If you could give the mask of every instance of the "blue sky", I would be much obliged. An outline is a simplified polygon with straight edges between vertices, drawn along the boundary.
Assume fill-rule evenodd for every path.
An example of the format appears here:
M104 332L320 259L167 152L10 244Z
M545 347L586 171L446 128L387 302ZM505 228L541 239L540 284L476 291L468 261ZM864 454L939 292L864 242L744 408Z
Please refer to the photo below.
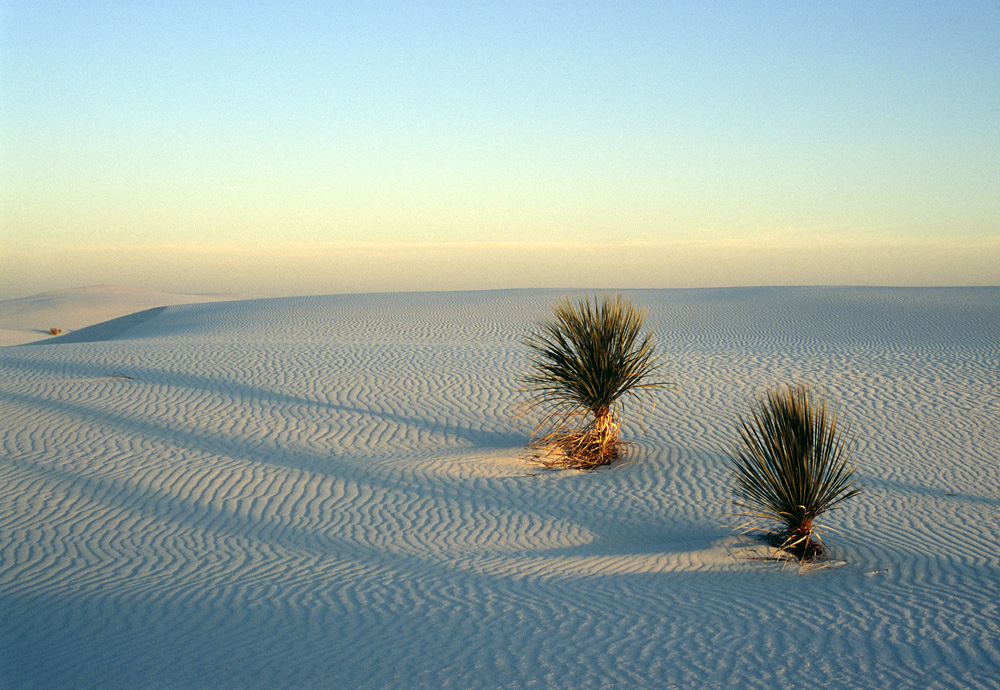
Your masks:
M1 2L0 106L3 186L0 224L0 299L80 284L117 283L180 291L315 292L522 286L657 287L776 283L997 284L1000 276L1000 7L996 2L915 3L699 2L387 2Z

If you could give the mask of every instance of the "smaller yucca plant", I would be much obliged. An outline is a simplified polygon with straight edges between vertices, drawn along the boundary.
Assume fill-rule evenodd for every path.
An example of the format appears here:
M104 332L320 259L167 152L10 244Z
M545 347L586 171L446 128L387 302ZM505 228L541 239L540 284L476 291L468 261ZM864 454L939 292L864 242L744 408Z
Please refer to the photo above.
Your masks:
M770 390L750 404L749 416L739 418L739 441L729 452L729 463L735 478L733 503L741 510L739 514L752 519L779 523L775 531L782 549L805 561L822 556L825 550L818 536L816 519L860 492L853 479L854 466L849 464L848 430L839 427L835 412L829 410L823 400L816 401L807 385L798 385Z
M546 430L532 445L544 448L550 460L541 460L546 466L582 469L591 469L614 461L621 455L620 428L623 400L644 391L665 386L663 382L648 380L658 367L652 334L642 334L645 312L631 301L618 294L570 301L567 297L554 306L554 318L542 322L523 341L532 352L529 362L533 371L522 380L530 397L523 406L522 413L542 413L532 438Z

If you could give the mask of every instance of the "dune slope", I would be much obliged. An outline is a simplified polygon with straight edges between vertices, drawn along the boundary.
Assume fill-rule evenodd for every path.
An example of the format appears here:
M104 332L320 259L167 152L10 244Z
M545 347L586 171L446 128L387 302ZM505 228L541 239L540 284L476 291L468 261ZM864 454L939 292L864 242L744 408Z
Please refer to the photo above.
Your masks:
M675 383L638 417L628 418L624 436L638 442L625 462L594 473L542 472L522 459L527 434L510 417L525 356L518 339L561 293L546 290L311 297L170 306L34 344L0 350L0 688L151 688L1000 688L1000 385L1000 289L761 288L755 289L635 291L656 328L666 378ZM829 537L847 563L807 573L748 558L727 505L728 481L719 447L732 437L734 416L753 392L784 381L809 381L835 401L858 437L855 455L865 492L828 517Z
M63 290L14 299L0 300L0 346L17 345L51 339L50 329L56 328L64 334L100 323L152 308L180 304L237 300L245 297L230 295L203 295L167 293L116 286L93 286L91 287Z

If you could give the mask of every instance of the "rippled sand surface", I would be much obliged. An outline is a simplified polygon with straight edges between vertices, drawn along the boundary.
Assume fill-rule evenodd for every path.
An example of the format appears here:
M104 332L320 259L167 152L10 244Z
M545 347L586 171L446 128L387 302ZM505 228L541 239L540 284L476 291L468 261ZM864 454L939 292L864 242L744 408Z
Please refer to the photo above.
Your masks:
M633 292L656 327L664 377L674 384L628 421L624 435L636 443L626 461L594 473L544 472L523 460L526 434L510 417L526 356L519 339L562 293L548 290L336 296L190 304L141 311L34 344L0 348L0 688L46 688L999 688L1000 679L1000 289L745 288ZM866 490L823 522L846 563L808 572L744 557L748 541L735 534L720 446L732 438L735 417L749 396L775 383L802 381L829 395L857 436L858 479Z

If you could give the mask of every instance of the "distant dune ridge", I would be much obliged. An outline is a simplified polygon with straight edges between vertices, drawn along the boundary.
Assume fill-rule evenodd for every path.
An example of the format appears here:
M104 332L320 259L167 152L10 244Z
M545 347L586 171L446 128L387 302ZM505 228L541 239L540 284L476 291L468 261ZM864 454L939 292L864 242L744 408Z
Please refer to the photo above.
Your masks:
M546 290L350 295L224 301L154 299L108 288L0 302L0 326L12 347L0 347L0 688L817 688L1000 688L1000 288L849 288L639 290L627 293L645 307L672 390L654 391L643 415L626 416L623 439L636 442L624 460L597 472L545 472L523 460L528 434L510 415L526 364L521 338L565 291ZM753 542L736 534L722 446L733 438L735 417L751 394L783 382L807 382L830 397L854 432L861 494L824 518L829 540L847 563L807 573L745 557ZM50 327L64 328L65 336L20 337Z
M230 295L199 295L166 293L115 286L98 286L45 293L23 298L0 301L0 346L23 344L51 337L50 330L54 328L64 333L150 308L178 304L223 301L245 297Z

